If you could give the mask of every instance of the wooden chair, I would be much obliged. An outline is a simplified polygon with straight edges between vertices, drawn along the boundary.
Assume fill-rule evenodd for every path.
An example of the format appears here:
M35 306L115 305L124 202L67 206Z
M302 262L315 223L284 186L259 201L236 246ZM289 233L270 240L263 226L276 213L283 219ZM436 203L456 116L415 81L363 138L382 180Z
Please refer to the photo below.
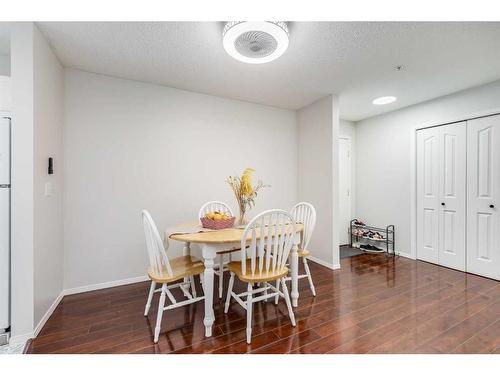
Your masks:
M312 279L310 270L307 261L307 257L311 254L308 247L316 222L316 211L313 205L307 202L300 202L293 207L290 212L291 216L294 218L294 222L303 224L304 228L301 236L301 240L298 251L298 256L302 259L305 271L306 274L298 275L298 279L304 278L308 278L310 288L313 296L316 296L315 288ZM287 281L292 278L287 277Z
M246 331L247 343L251 343L252 319L252 304L256 302L274 297L276 305L279 297L284 297L288 309L288 313L293 326L295 326L295 320L285 280L288 270L286 262L292 246L295 234L295 224L291 215L285 211L276 209L263 212L250 221L243 233L241 243L241 261L231 262L227 265L231 273L224 313L228 312L232 296L247 312L247 327ZM237 294L232 291L235 276L247 284L247 292ZM253 289L254 283L260 283L261 287ZM265 293L259 296L253 297L257 293ZM282 292L278 289L281 282ZM275 281L275 286L271 285L271 281ZM268 289L273 292L268 294ZM246 296L246 300L241 299Z
M145 308L144 315L147 316L149 311L154 292L161 292L157 315L156 325L154 333L154 342L157 344L161 327L163 311L186 305L191 304L204 299L204 297L197 297L194 280L194 276L204 272L204 267L203 262L191 256L185 256L179 257L169 260L162 241L156 226L151 216L147 210L142 210L142 218L146 240L146 245L149 258L150 266L148 270L148 275L151 281L150 289ZM180 288L188 299L178 303L169 289ZM167 296L171 304L165 307L165 300ZM156 284L162 284L161 288L156 289ZM169 284L180 280L182 281L177 283L168 285ZM189 286L191 286L191 294L189 291Z
M231 253L241 249L238 248L218 252L219 257L218 264L216 264L214 268L215 274L219 279L219 298L222 298L223 294L223 275L225 271L228 271L227 265L231 260ZM230 216L234 216L233 212L229 206L226 203L218 201L211 201L206 203L200 208L199 213L199 218L203 217L206 213L215 211L224 212L230 215ZM228 262L225 262L224 257L228 253Z

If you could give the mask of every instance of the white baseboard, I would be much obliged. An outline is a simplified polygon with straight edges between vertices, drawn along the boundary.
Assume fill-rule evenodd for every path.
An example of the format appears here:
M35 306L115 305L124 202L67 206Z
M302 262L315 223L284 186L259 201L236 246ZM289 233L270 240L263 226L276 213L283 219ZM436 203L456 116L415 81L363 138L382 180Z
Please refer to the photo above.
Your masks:
M402 252L397 252L396 255L400 255L400 256L414 260L416 260L416 257L411 255L411 254L406 253Z
M26 342L29 339L35 338L40 332L59 304L64 296L64 289L56 298L41 319L35 327L34 331L26 334L18 335L11 337L8 344L14 344Z
M64 296L64 291L61 291L61 292L56 298L52 304L39 322L35 328L34 332L33 337L36 337L39 333L54 311L57 307Z
M144 275L144 276L112 281L102 283L94 284L73 288L65 289L63 292L64 295L69 295L102 289L119 286L146 281L150 279Z
M30 339L35 337L34 336L33 332L31 332L29 333L20 335L12 336L9 340L9 344L13 344L24 343Z
M332 270L340 269L341 268L340 264L332 264L319 259L311 256L308 256L307 259L318 264L328 268Z

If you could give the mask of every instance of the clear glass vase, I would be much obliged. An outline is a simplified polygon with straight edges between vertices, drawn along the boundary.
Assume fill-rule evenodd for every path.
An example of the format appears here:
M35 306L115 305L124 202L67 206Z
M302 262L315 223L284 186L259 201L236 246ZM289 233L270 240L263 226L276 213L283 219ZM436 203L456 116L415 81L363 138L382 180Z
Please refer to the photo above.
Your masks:
M242 225L246 225L248 222L246 216L246 208L244 205L240 204L239 205L239 216L238 220L237 225L241 226Z

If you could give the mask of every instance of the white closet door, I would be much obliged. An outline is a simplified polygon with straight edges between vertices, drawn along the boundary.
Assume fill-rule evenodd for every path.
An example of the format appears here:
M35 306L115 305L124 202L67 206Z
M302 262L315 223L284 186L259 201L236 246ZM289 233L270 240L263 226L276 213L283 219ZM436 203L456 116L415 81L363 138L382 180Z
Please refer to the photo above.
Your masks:
M439 210L439 248L438 263L444 266L465 271L466 249L466 123L462 122L438 127L441 131L440 137L439 186L440 205Z
M468 186L467 257L467 271L473 273L493 278L500 279L500 222L499 218L500 194L500 115L467 121L468 145L467 157L468 179Z
M417 133L417 258L456 269L465 271L466 225L466 129L465 122L420 130Z
M439 169L440 149L439 145L441 129L436 127L417 131L417 234L417 255L418 259L435 263L438 263L438 248L439 244L438 229L438 223L440 202L439 197Z

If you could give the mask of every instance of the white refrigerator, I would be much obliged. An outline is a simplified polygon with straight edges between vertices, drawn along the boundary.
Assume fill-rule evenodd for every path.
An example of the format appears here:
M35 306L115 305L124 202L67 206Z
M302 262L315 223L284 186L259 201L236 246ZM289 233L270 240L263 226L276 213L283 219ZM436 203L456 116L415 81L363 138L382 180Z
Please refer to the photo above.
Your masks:
M11 123L10 118L2 116L0 118L0 334L9 330L10 322L10 189L10 181L11 173L10 169L11 161L11 154L10 150L11 142Z

